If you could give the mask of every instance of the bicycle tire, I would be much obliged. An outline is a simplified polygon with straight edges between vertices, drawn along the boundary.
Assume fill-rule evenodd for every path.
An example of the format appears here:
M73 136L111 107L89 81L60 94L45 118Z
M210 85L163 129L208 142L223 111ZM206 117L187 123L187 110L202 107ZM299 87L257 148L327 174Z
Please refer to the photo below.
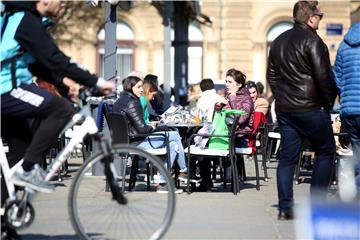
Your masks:
M167 186L168 190L167 194L160 194L155 191L148 191L144 190L143 182L139 181L132 191L123 191L124 195L127 199L127 204L120 204L112 199L112 193L105 191L105 176L96 176L93 174L96 164L100 164L103 166L101 162L106 156L102 153L98 153L87 160L78 171L71 185L68 199L70 220L77 235L82 239L159 239L165 234L171 223L175 212L175 185L169 173L164 166L164 162L158 158L134 146L123 144L119 144L112 148L113 163L118 164L127 160L127 154L141 156L140 160L153 165L162 175ZM125 188L127 182L128 174L118 177L122 185L125 178ZM151 190L153 190L155 185L151 185ZM116 169L118 173L120 169ZM135 165L132 163L131 167Z

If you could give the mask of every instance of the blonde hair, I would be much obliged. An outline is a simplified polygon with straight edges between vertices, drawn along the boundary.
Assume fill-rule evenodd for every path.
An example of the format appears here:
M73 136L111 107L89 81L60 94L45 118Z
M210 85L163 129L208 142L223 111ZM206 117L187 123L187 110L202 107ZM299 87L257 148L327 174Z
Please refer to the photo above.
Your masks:
M146 97L146 102L148 103L150 99L149 100L150 94L151 93L156 92L158 91L158 87L153 82L145 81L143 85L144 93L145 99Z

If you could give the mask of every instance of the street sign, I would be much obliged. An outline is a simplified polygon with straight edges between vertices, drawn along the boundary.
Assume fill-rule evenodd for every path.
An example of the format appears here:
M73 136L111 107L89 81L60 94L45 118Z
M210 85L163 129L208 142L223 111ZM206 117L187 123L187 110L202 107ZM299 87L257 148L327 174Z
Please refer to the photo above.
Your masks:
M341 24L327 24L326 27L326 33L329 37L330 36L342 35L343 29L343 25Z

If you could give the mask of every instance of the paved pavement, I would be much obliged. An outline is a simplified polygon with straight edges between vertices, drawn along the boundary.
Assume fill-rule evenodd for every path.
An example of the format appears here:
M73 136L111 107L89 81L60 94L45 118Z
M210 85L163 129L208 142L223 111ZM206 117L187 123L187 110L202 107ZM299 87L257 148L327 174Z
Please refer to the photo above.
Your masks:
M256 192L253 170L254 166L252 161L246 161L247 173L249 177L249 181L245 185L241 184L241 192L235 196L230 192L220 188L216 192L198 193L196 192L189 195L185 193L177 194L177 204L175 217L171 227L163 239L295 239L294 221L278 221L276 217L277 211L277 197L275 172L276 168L276 162L270 163L269 174L270 178L268 182L261 181L261 190ZM71 177L64 180L64 186L59 186L53 194L38 194L33 203L36 211L36 217L34 222L30 227L19 232L25 240L30 239L39 240L48 239L63 240L77 239L69 220L67 209L67 198ZM309 191L309 183L304 183L294 186L296 199L307 196Z

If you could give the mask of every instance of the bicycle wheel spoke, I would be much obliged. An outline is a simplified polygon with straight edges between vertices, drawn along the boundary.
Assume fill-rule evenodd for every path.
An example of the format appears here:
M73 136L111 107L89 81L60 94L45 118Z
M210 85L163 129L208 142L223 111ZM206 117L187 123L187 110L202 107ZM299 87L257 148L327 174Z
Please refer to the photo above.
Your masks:
M173 182L163 165L162 161L137 148L127 146L118 146L113 149L113 159L118 178L116 179L121 187L125 178L125 189L127 190L129 186L131 168L139 173L135 176L138 178L134 184L132 190L123 192L124 195L127 199L127 204L120 204L114 200L111 191L105 192L106 180L105 176L94 176L91 169L101 163L103 155L98 155L86 161L78 173L71 187L69 198L70 212L71 220L75 230L80 236L86 239L157 239L163 235L169 226L173 216L175 205L175 198ZM150 191L147 191L147 183L144 171L148 162L163 176L165 182L170 190L165 194L160 194L156 192L156 185L154 181L150 181ZM130 152L132 157L129 161L125 161L123 156L129 156ZM119 165L127 168L126 174L123 177L123 170Z

